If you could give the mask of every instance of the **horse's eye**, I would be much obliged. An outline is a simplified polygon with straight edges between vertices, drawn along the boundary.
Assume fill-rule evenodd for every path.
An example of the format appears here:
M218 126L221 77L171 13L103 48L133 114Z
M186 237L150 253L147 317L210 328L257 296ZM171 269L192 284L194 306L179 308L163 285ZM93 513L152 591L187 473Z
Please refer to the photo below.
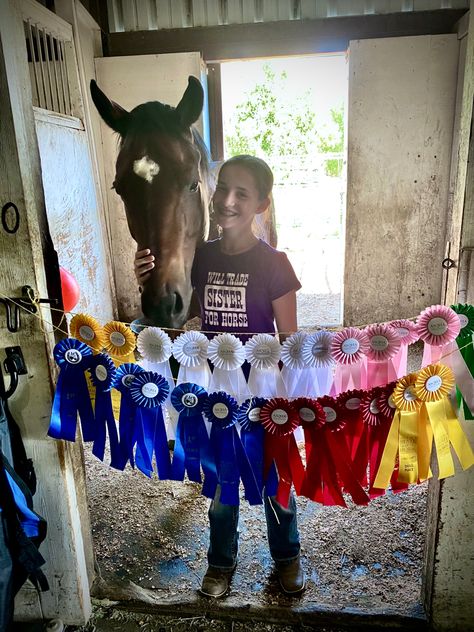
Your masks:
M196 192L199 188L199 181L194 181L190 186L190 191L192 192Z

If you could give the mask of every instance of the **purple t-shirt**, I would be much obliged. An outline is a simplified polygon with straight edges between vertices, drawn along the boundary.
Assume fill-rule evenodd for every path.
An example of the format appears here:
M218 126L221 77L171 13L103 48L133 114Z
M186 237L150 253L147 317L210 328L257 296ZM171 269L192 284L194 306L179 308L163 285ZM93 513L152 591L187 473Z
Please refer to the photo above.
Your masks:
M261 240L249 250L241 254L233 255L222 254L220 247L221 240L217 239L206 243L196 251L192 271L192 283L201 304L202 331L231 332L246 340L253 333L275 333L272 301L283 296L289 292L298 290L301 286L285 253L276 250Z

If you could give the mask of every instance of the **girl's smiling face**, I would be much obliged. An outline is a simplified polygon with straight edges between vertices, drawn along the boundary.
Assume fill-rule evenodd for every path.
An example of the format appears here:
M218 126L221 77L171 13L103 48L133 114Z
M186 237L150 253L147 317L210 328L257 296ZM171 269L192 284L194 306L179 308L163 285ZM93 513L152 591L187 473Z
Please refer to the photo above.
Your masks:
M219 174L217 186L213 198L213 204L216 220L223 230L237 228L242 229L246 227L250 228L255 215L265 211L269 204L269 197L261 199L255 179L250 171L241 165L236 164L223 167Z

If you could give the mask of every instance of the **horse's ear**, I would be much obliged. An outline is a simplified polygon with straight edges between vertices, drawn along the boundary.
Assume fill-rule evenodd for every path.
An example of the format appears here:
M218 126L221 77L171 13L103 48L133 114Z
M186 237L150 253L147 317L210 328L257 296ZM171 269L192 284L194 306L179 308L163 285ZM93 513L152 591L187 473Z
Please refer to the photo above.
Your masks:
M180 124L184 127L189 127L196 122L200 115L203 107L204 97L203 89L199 80L193 76L189 76L188 81L188 85L184 93L182 98L176 108L176 112L178 116Z
M94 79L90 81L90 90L92 99L100 115L106 124L123 137L126 133L128 127L130 115L126 110L116 103L108 99L108 98L100 89Z

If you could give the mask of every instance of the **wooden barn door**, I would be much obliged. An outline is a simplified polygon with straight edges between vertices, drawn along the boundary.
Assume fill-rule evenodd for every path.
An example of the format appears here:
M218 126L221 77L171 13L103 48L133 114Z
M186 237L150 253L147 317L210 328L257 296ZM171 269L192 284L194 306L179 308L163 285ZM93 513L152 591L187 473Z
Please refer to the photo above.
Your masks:
M177 105L187 87L189 74L200 78L205 91L204 113L195 125L208 145L209 133L207 111L207 85L205 67L198 52L98 58L95 62L97 83L109 98L129 110L146 101L159 101L173 106ZM121 199L111 187L114 180L118 144L117 135L101 121L102 153L99 158L105 166L104 181L104 190L107 194L107 207L110 229L113 267L119 318L129 322L141 314L140 299L136 282L132 270L132 266L136 245L129 233L125 212Z
M425 307L444 300L443 283L446 279L442 263L446 255L450 192L450 173L459 50L457 34L351 41L349 56L348 167L344 292L344 324L357 325L415 316Z
M35 315L22 310L19 330L13 333L7 329L4 308L0 309L0 363L4 360L6 347L21 346L28 373L21 378L11 408L21 428L28 455L33 459L38 481L37 491L34 498L35 507L48 521L48 534L40 550L46 560L44 570L51 589L39 596L31 583L27 584L17 597L15 615L21 619L61 618L65 623L80 624L92 613L89 594L91 561L88 557L92 550L88 525L84 485L84 472L78 445L53 440L47 437L51 408L55 369L52 359L52 350L56 341L52 314L48 305L43 304ZM60 292L57 259L48 226L35 125L25 38L24 4L11 0L1 0L0 12L0 207L16 205L18 222L17 231L12 213L0 230L0 291L3 297L20 298L22 286L29 285L42 298L56 298ZM43 11L43 7L29 2L32 11ZM45 47L38 41L39 50Z

